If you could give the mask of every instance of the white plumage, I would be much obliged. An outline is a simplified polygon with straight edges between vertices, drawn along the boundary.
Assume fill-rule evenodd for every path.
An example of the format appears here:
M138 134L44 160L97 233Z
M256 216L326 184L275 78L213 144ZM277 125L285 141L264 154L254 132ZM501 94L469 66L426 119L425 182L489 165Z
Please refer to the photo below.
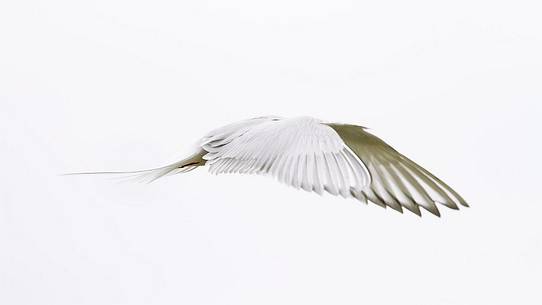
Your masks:
M331 194L351 197L351 189L360 191L370 183L370 175L364 164L344 143L336 131L314 118L306 117L287 119L282 119L275 117L264 117L226 126L213 131L203 138L201 148L209 153L202 156L210 165L210 172L215 174L230 173L269 174L277 178L282 182L307 191L314 191L320 194L325 190Z
M437 204L457 210L460 205L468 206L464 199L450 187L426 170L398 152L379 138L365 131L363 127L355 125L328 123L311 117L286 118L267 116L247 120L227 125L212 131L201 139L196 152L191 156L176 163L155 169L132 172L101 172L105 173L135 173L151 181L167 175L186 172L202 166L209 166L209 171L214 174L233 173L268 175L296 188L321 194L325 191L334 195L340 195L345 198L352 197L365 203L370 201L383 207L388 207L401 212L405 209L421 216L420 206L435 215L440 216Z

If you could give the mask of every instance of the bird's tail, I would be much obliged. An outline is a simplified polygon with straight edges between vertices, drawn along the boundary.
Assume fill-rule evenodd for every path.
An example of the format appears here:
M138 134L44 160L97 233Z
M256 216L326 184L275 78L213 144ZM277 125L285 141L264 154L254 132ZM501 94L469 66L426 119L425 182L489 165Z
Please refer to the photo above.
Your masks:
M206 160L202 158L207 152L200 150L189 157L180 161L161 167L151 169L132 171L113 171L91 172L83 172L67 173L63 175L121 175L122 177L150 183L164 176L188 172L200 166L205 166Z

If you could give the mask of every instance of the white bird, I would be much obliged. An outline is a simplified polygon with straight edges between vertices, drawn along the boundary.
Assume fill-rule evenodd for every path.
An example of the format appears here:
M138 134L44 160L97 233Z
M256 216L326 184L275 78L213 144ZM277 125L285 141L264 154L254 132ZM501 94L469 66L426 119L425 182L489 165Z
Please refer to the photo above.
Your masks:
M421 216L420 207L439 217L438 204L453 209L458 209L460 205L468 207L466 201L450 187L432 174L403 155L361 126L345 124L329 123L310 117L284 118L275 116L265 116L242 121L213 130L200 140L196 152L188 158L160 168L131 172L98 172L78 174L121 173L137 173L153 181L163 176L190 171L198 167L207 166L212 174L233 173L268 175L276 178L281 182L303 190L320 194L326 192L346 198L354 198L365 203L369 201L383 207L389 207L402 213L403 208Z

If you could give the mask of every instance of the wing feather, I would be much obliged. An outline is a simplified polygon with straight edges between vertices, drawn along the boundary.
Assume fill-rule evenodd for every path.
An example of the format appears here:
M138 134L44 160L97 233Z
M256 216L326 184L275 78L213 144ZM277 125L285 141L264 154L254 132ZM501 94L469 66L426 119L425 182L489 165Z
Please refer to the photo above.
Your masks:
M468 206L464 199L455 191L428 171L398 152L379 138L365 131L363 127L352 125L329 124L341 137L347 145L365 165L369 172L371 179L370 183L361 190L350 189L351 195L365 203L367 199L376 204L385 207L389 207L401 212L404 208L420 216L420 206L434 215L441 216L437 204L453 209L458 209L459 205Z
M210 171L215 174L228 173L239 173L271 175L279 180L296 188L321 194L324 190L332 194L347 197L352 197L351 189L359 190L370 183L370 177L369 172L362 161L353 153L347 147L335 130L318 120L306 117L289 119L284 119L276 117L264 117L233 124L214 130L202 139L201 146L207 153L203 157L210 166Z
M389 207L400 212L405 209L421 216L420 207L435 215L440 216L437 204L456 209L461 205L468 206L464 199L450 187L429 172L395 150L377 137L365 131L363 127L351 125L325 124L318 120L306 117L290 119L275 117L263 117L232 124L215 130L202 139L201 146L206 153L203 158L210 166L210 171L215 174L232 173L271 175L280 181L296 188L321 194L325 192L346 197L353 197L363 202L370 201L383 207Z

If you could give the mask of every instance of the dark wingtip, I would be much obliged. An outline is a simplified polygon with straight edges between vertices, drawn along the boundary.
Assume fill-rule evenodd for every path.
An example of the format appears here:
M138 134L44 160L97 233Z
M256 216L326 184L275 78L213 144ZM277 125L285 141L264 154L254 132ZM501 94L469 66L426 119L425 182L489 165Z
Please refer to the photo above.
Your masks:
M455 203L451 203L447 202L449 203L439 201L435 201L435 203L437 203L441 205L445 206L450 209L455 210L459 210L459 208Z
M408 210L412 213L416 215L421 218L422 216L422 214L419 208L417 209L413 209L407 208L407 210Z
M441 214L439 210L437 210L439 209L435 207L434 209L425 209L428 211L432 214L440 218L441 216Z

